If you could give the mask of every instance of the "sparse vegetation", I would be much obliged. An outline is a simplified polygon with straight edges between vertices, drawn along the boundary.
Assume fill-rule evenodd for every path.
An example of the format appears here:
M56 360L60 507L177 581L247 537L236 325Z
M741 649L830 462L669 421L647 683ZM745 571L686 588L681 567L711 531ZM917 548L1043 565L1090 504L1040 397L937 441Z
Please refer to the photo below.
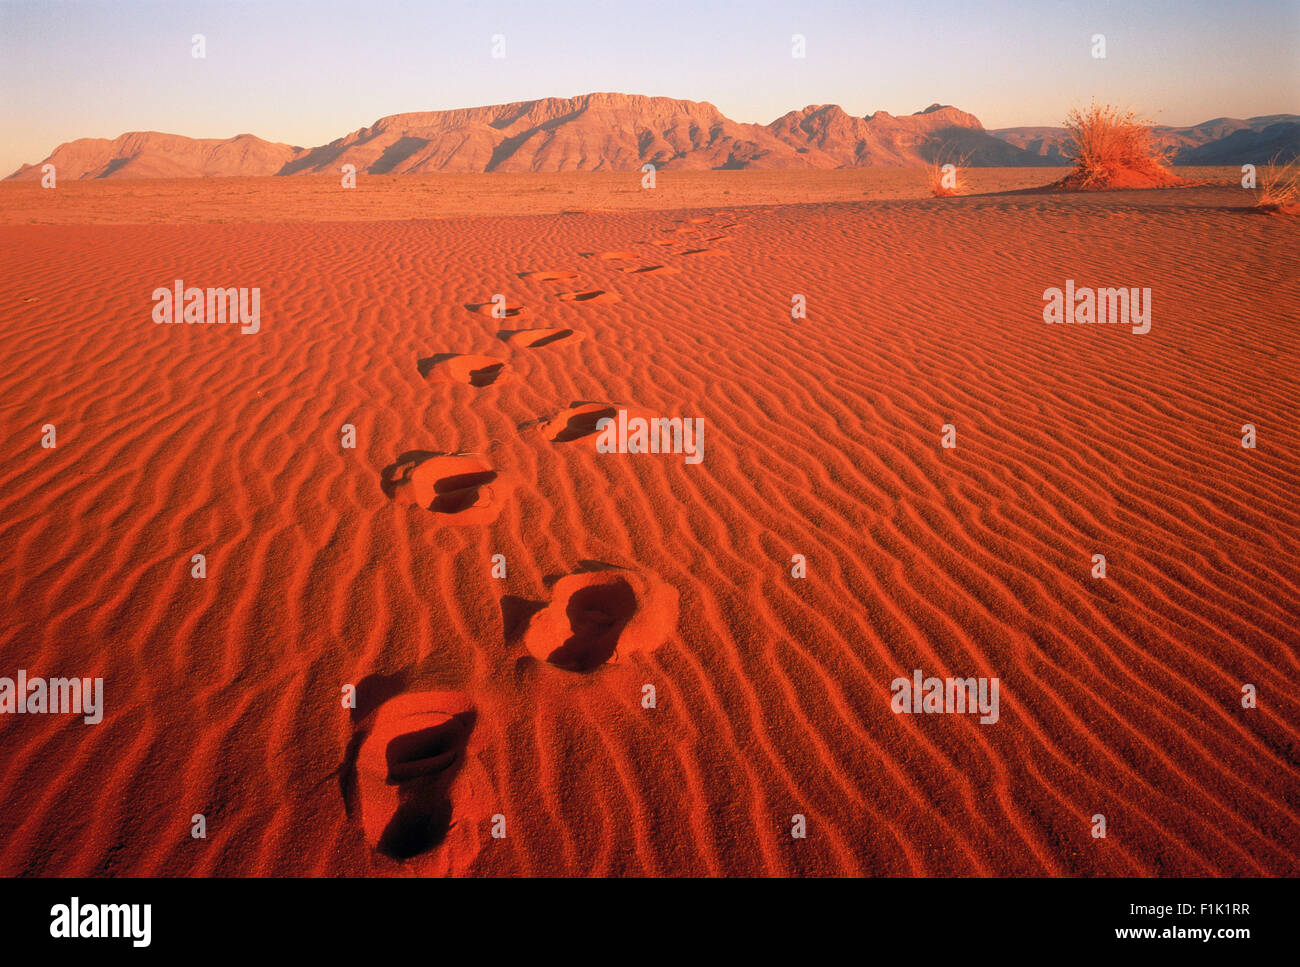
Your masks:
M1279 155L1275 155L1268 164L1262 166L1258 172L1258 185L1255 190L1256 198L1255 208L1267 211L1286 211L1294 213L1300 211L1300 157L1293 158L1290 162L1282 163Z
M958 173L965 167L971 153L959 156L945 144L939 151L926 170L927 184L931 194L936 197L949 197L959 195L964 188L958 178ZM951 173L944 171L944 167L950 163L954 169Z
M1134 112L1092 101L1086 109L1072 108L1064 123L1069 140L1067 149L1072 155L1075 167L1059 186L1079 190L1134 187L1154 187L1178 183L1170 168L1169 152L1156 144L1152 136L1150 123L1139 119Z

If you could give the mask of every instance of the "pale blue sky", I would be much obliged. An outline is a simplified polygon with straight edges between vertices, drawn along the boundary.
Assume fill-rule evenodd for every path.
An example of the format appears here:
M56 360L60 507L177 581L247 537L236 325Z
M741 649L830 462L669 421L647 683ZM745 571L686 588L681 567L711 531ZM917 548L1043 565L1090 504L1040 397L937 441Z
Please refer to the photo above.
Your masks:
M198 137L228 137L243 132L309 147L326 142L390 114L602 91L651 94L710 101L735 120L765 122L812 103L838 103L851 113L912 113L937 100L973 112L989 127L1059 123L1067 108L1095 96L1122 103L1161 123L1190 124L1217 117L1300 112L1300 2L1293 0L1106 2L951 2L836 2L832 0L717 2L713 0L472 2L253 0L192 2L0 0L0 175L42 158L59 143L78 137L114 137L129 130L158 130ZM807 58L791 58L790 39L795 32L807 36ZM207 59L192 59L190 37L206 34ZM1107 59L1090 57L1092 34L1106 35ZM506 59L491 58L492 35L506 35Z

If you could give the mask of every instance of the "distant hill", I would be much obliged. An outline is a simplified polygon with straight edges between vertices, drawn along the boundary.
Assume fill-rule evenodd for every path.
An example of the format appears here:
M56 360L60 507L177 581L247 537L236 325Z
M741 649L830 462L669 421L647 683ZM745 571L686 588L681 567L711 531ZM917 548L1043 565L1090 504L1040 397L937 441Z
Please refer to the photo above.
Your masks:
M236 175L274 175L303 149L268 141L246 134L229 139L193 139L177 135L154 132L132 132L113 139L80 139L60 145L44 160L35 165L25 165L8 177L40 179L43 164L53 163L60 179L210 177Z
M1286 163L1300 156L1300 117L1294 120L1272 123L1260 130L1240 129L1223 138L1198 146L1185 148L1176 156L1176 164L1220 165L1261 164L1277 159Z
M1034 156L990 135L973 115L937 103L914 115L894 116L884 112L856 118L835 105L810 106L787 114L768 125L734 122L709 103L638 95L595 93L568 99L552 98L473 108L392 115L319 147L299 148L244 135L227 140L197 140L169 134L130 133L113 140L84 139L63 144L36 165L25 165L10 178L39 178L41 165L52 162L62 178L186 177L337 172L343 164L352 164L362 173L637 170L644 164L683 169L898 167L966 157L971 165L1029 165L1042 163Z

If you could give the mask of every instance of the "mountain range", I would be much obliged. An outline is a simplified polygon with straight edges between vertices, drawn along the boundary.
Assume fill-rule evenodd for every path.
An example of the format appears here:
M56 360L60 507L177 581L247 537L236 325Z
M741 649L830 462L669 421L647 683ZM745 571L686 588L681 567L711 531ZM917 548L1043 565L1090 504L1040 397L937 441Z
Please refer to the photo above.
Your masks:
M1300 156L1300 115L1280 114L1241 119L1217 118L1197 125L1182 127L1155 125L1151 128L1154 142L1168 151L1174 165L1230 165L1267 162L1279 155L1284 162ZM1066 152L1068 136L1062 127L1016 127L990 130L990 134L1041 159L1039 164L1066 165L1070 163Z
M131 132L114 139L80 139L62 144L36 165L23 165L9 179L39 179L43 164L53 164L60 179L163 178L338 173L343 164L353 164L359 173L512 172L636 170L645 164L680 169L908 167L964 158L971 167L1066 165L1066 135L1062 128L1028 127L986 130L976 117L951 106L936 104L912 115L895 116L881 110L865 117L852 116L836 105L815 105L792 111L766 125L732 121L710 103L640 95L593 93L567 99L551 98L463 109L390 115L321 147L303 148L243 134L227 139L197 139L155 132ZM1239 164L1300 155L1300 115L1277 115L1245 119L1221 118L1188 128L1157 127L1157 139L1172 149L1175 164Z

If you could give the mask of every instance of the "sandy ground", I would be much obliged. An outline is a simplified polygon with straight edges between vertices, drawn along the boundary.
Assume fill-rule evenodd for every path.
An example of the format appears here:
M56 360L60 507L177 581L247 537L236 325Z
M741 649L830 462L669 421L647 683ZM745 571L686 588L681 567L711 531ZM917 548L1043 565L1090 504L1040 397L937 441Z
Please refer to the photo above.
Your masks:
M774 199L781 175L753 179L744 207L718 208L717 184L693 201L663 174L657 210L557 215L556 210L640 205L648 195L550 177L486 210L518 217L454 217L470 191L453 178L394 180L395 198L330 193L317 181L249 182L201 183L180 218L236 224L12 225L33 218L157 222L178 184L69 185L39 214L37 189L0 186L0 355L0 674L103 676L106 714L94 727L73 716L0 715L0 874L1295 874L1300 856L1299 472L1294 427L1300 396L1300 251L1293 219L1248 214L1234 188L796 204ZM1152 289L1152 330L1044 324L1042 292L1065 281ZM189 285L261 287L262 330L153 323L151 292L179 277ZM704 420L703 456L597 453L590 421L608 408ZM894 714L889 683L919 667L925 675L998 677L1001 717ZM480 308L499 292L513 313L501 320ZM1258 708L1241 707L1242 683L1258 687ZM1258 448L1240 446L1245 422L1258 427ZM807 296L807 318L791 319L793 294ZM57 426L57 448L40 447L43 425ZM207 839L190 837L194 814L207 817ZM298 221L306 210L360 221ZM193 554L207 555L207 577L191 577ZM358 685L358 708L341 705L347 683Z
M640 172L359 176L355 189L342 189L340 178L320 176L206 179L62 181L54 190L42 189L38 182L0 182L0 224L70 224L211 223L398 220L497 215L554 214L570 211L666 211L695 208L870 200L929 198L924 170L873 168L852 170L769 171L658 171L653 190L644 189ZM971 194L1021 190L1048 184L1063 176L1063 168L970 169L960 176ZM1241 174L1236 168L1178 168L1183 177L1236 185Z

